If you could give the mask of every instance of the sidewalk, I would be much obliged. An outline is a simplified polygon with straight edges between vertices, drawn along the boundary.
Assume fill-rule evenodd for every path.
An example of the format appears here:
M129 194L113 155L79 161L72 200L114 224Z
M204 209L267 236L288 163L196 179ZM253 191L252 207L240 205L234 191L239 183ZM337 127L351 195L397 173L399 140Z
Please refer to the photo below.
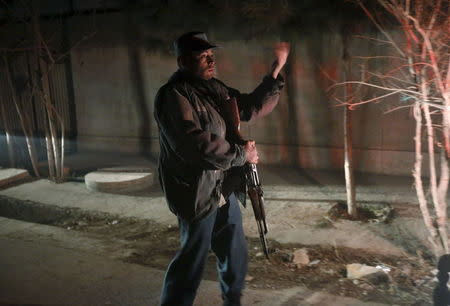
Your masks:
M373 229L354 222L340 222L332 228L324 229L314 228L314 224L320 221L330 207L338 201L346 201L345 184L343 173L313 170L301 170L293 168L259 165L259 172L264 191L267 220L269 231L268 238L284 243L317 244L339 245L354 248L363 248L393 255L403 255L405 250L377 233L376 224ZM41 179L0 190L0 195L24 201L31 201L62 208L75 208L94 213L98 212L107 213L122 218L128 217L151 220L166 225L177 225L176 217L168 210L164 196L157 184L145 191L121 194L102 193L88 190L83 182L68 182L61 184L55 184L45 179ZM358 174L356 178L357 186L357 201L372 203L384 202L415 207L417 202L411 183L412 177L396 177L381 175ZM155 169L155 164L143 158L132 155L122 155L81 154L66 158L68 168L79 171L92 167L136 166ZM246 234L252 237L259 237L251 208L242 209ZM423 236L423 223L418 216L407 221L408 230L416 236Z

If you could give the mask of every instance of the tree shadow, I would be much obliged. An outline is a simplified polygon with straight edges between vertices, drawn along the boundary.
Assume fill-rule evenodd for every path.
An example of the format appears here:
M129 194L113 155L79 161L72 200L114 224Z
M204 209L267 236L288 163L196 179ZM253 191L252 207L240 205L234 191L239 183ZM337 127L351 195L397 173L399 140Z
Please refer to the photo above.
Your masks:
M333 69L335 66L327 66L335 63L327 62L327 50L323 48L324 42L327 37L325 34L317 32L317 35L307 41L305 45L307 58L313 61L310 74L311 82L316 90L312 93L314 100L309 106L308 113L303 117L308 118L308 122L304 122L304 125L308 124L309 136L311 139L309 145L316 147L327 147L328 153L318 151L316 154L320 154L322 156L310 156L311 162L314 163L314 160L320 160L321 167L328 168L340 168L341 158L329 145L332 144L333 133L332 135L334 117L332 112L336 111L330 104L330 98L326 92L327 82L325 84L322 69Z
M151 120L150 112L145 91L143 72L143 64L140 55L142 43L142 35L141 30L136 22L134 10L134 1L131 1L125 11L126 17L125 33L127 40L129 67L131 82L134 93L133 103L134 102L138 113L140 117L138 125L139 125L139 153L150 160L154 161L155 157L152 153L151 128L152 128L150 120Z
M300 138L299 127L297 99L298 99L296 84L297 76L295 72L296 59L296 55L295 44L291 45L290 55L286 64L285 70L286 72L286 89L288 109L287 118L287 127L288 135L286 135L287 141L292 147L292 151L289 151L289 163L294 163L295 166L300 166L299 164L298 157L300 152L299 145Z

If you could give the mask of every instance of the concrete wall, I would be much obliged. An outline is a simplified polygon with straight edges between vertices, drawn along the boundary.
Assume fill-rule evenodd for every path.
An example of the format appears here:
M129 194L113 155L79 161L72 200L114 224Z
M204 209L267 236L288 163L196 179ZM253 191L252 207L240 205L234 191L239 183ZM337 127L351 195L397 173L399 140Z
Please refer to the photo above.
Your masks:
M71 53L78 133L78 150L97 150L135 152L158 152L157 130L153 117L153 100L158 88L164 84L177 67L174 57L166 52L148 51L143 42L145 31L158 31L158 29L147 29L135 32L136 26L126 16L118 14L96 16L95 35L77 46ZM306 168L339 169L343 168L343 109L328 97L326 90L332 83L325 75L339 80L342 71L340 38L334 33L311 32L301 37L297 37L292 46L291 60L286 70L287 83L279 105L265 120L244 124L242 128L244 135L256 140L263 163L293 165ZM389 103L364 105L353 111L354 140L356 171L389 174L410 174L413 164L413 140L414 122L408 108L384 115L385 111L398 104L394 97ZM251 91L267 71L273 59L271 48L274 40L222 41L210 30L211 38L224 47L216 51L219 78L229 85L245 92ZM89 32L89 17L73 17L70 22L73 33L72 41L81 38L83 33ZM351 52L362 54L370 48L367 42L353 42ZM368 91L367 96L374 95Z

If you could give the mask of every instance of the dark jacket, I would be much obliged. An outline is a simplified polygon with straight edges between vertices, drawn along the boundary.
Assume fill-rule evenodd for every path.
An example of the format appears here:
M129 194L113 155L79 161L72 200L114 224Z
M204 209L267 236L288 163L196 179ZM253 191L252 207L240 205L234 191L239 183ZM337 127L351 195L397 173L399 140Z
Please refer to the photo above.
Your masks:
M284 86L281 76L276 80L271 77L265 77L261 84L250 94L241 94L238 90L230 88L217 79L213 79L206 81L195 78L181 71L177 71L171 78L168 83L161 87L156 96L155 101L154 115L159 128L160 151L159 162L159 179L167 200L170 210L179 217L189 221L200 219L216 208L219 202L224 178L224 172L230 168L244 166L246 159L243 147L227 141L225 123L221 115L221 103L226 103L230 97L235 97L237 101L241 120L248 121L265 115L271 112L279 100L280 89Z

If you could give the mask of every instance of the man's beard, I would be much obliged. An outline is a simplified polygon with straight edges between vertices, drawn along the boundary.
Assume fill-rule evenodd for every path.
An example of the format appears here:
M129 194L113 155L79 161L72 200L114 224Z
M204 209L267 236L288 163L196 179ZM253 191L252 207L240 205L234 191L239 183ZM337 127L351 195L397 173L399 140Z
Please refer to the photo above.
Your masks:
M211 71L211 68L207 68L200 71L199 74L203 79L208 79L206 80L213 78L216 74L216 69L214 68L213 67Z

